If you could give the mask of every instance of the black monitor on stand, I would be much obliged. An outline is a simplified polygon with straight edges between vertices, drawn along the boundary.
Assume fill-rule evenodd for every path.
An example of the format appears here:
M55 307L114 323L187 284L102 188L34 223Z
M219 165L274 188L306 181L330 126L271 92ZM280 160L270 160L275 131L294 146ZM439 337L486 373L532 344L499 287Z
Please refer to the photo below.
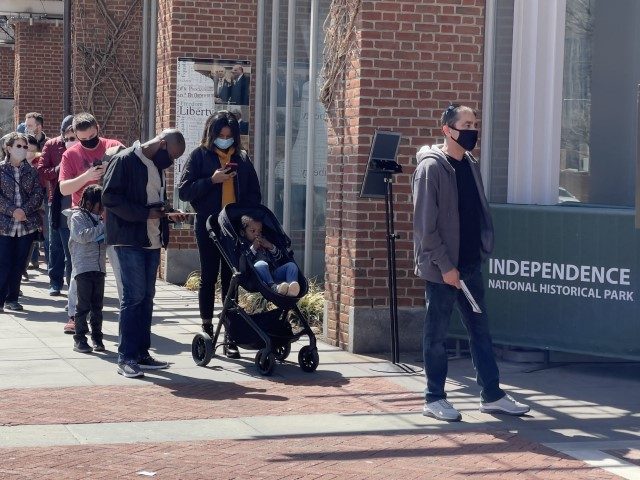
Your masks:
M390 314L391 340L391 358L393 365L399 367L401 372L416 373L411 367L400 364L400 359L397 296L396 255L395 241L398 237L395 232L394 227L393 196L393 175L402 173L402 168L396 159L401 137L400 133L390 131L376 130L373 139L366 172L361 188L360 198L385 198L387 246L388 268L388 279Z

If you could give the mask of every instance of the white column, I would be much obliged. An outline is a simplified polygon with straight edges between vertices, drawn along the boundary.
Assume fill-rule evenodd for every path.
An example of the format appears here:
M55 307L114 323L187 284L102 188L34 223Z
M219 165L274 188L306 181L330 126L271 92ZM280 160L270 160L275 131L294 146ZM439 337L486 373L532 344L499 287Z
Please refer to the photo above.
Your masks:
M316 135L317 78L318 36L318 0L311 0L310 31L309 53L308 108L307 148L306 157L306 166L307 174L305 216L304 264L305 274L308 276L312 270L313 238L314 224L314 197L315 175L311 174L314 170Z
M254 125L253 134L254 146L253 159L254 167L260 180L264 179L262 173L263 137L263 127L264 121L263 102L264 91L263 82L264 51L265 11L265 4L263 0L258 1L257 26L256 62L253 76L255 83L255 109L253 113L253 121Z
M551 205L558 203L562 94L566 0L515 0L514 11L513 54L511 82L511 102L508 180L508 203Z
M267 185L267 206L273 212L275 208L275 174L276 152L276 139L277 107L277 91L278 57L279 19L280 12L279 0L272 0L271 47L270 86L269 125L269 145Z
M290 235L291 205L291 161L293 117L293 92L294 72L295 50L295 30L296 8L296 0L289 0L288 5L287 44L286 94L285 108L286 112L285 121L285 135L284 176L283 215L283 228L286 233Z

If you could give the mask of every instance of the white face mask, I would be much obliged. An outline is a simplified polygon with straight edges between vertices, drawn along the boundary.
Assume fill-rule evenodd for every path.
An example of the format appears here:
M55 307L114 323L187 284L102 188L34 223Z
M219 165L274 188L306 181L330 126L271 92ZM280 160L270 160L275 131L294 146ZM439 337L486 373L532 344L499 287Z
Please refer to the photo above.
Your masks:
M65 142L65 146L67 150L69 149L78 143L78 141L76 140L74 141L69 141Z
M11 160L20 161L25 160L27 152L27 150L23 148L19 148L15 147L12 146L10 152L10 158Z

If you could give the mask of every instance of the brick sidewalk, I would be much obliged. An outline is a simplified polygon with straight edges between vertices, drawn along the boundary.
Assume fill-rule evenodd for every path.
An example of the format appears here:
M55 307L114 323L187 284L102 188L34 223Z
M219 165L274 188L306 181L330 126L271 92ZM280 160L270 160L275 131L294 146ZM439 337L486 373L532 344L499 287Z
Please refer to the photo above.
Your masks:
M435 434L406 434L279 438L263 440L188 442L175 443L100 445L44 448L1 449L0 479L102 479L145 478L137 472L155 472L156 479L225 479L246 478L269 479L464 479L474 478L497 479L581 479L608 480L616 477L509 433L444 432Z

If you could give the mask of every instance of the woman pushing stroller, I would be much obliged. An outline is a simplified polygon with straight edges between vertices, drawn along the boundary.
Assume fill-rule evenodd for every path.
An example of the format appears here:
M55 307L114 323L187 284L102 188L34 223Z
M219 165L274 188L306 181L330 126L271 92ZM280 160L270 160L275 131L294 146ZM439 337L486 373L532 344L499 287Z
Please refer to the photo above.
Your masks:
M229 267L221 258L220 252L210 240L206 227L207 218L213 215L215 219L226 205L233 203L249 206L259 205L261 201L261 193L258 178L248 154L242 147L238 122L235 116L227 111L220 111L207 119L200 146L191 152L181 177L178 189L179 198L183 201L188 201L196 212L195 225L195 234L199 253L201 278L198 295L200 315L204 331L210 335L213 331L212 319L213 319L215 287L219 271L221 275L222 298L226 298L232 272ZM224 349L229 358L239 358L239 353L235 345L231 344ZM219 227L216 222L214 228L219 235Z

